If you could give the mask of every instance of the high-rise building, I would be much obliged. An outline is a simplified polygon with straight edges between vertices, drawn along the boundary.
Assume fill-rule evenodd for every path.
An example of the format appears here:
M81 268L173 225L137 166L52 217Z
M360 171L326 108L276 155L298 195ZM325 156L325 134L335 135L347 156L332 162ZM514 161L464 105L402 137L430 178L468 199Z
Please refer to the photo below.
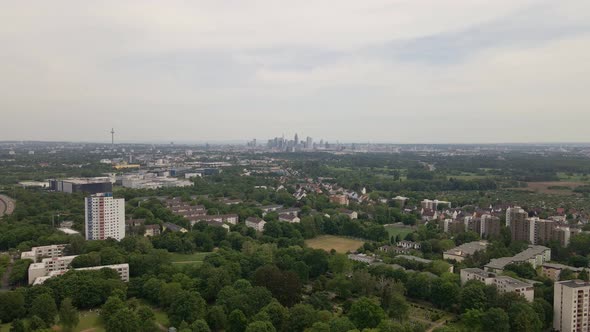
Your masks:
M525 219L528 217L528 213L523 209L517 206L513 207L509 207L506 211L506 226L510 228L513 220L518 220Z
M87 240L104 240L110 238L117 240L122 240L125 236L125 199L114 199L111 193L98 193L85 198L85 227Z
M553 326L554 330L559 331L581 331L586 332L590 331L589 323L590 305L590 283L579 280L569 280L554 283L554 302L553 311L554 309Z

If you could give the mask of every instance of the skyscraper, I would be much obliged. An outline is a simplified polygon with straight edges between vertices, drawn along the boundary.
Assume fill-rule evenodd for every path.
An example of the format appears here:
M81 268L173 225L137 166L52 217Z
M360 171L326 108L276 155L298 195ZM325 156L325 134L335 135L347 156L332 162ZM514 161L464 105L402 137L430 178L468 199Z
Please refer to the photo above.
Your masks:
M296 147L299 143L298 134L296 133L294 137L295 145Z
M111 193L98 193L85 198L85 227L87 240L104 240L108 238L112 238L119 241L125 237L125 199L114 199Z

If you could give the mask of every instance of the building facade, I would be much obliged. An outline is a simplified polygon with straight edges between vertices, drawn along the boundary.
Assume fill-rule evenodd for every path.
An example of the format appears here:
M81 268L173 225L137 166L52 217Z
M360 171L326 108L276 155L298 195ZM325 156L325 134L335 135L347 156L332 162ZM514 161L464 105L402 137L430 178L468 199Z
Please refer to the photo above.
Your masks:
M125 237L125 199L114 199L111 193L98 193L85 198L85 228L87 240L104 240L110 238L114 239L118 241Z
M579 280L569 280L554 283L554 305L553 329L557 331L567 332L574 331L578 331L585 332L590 331L588 324L590 309L590 283Z

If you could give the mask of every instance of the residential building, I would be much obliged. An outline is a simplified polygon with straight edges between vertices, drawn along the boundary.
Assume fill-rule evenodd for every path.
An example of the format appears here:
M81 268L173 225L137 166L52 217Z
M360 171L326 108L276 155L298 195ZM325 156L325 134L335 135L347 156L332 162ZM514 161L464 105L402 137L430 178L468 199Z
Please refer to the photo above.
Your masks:
M247 227L249 227L253 228L257 231L262 232L266 223L264 220L256 217L250 217L246 219L245 223Z
M110 238L114 239L118 241L125 237L125 201L123 198L119 199L114 199L112 193L98 193L85 198L85 228L87 240L104 240Z
M499 273L503 272L505 266L513 263L517 264L524 263L530 263L534 269L551 260L551 249L543 246L533 245L529 245L527 249L519 253L512 257L505 257L493 259L487 264L484 267L485 270L491 272Z
M341 194L330 195L330 202L341 205L349 206L349 199L347 195Z
M29 266L28 271L28 276L29 284L33 284L36 278L45 276L51 272L67 271L71 263L76 256L64 256L58 257L46 258L42 259L40 263L34 263Z
M506 210L506 226L510 228L514 220L523 220L527 218L528 218L528 213L521 208L517 206L513 207L508 207Z
M463 285L470 280L476 280L488 285L494 285L497 289L499 293L505 293L510 292L518 294L524 297L527 301L532 302L534 299L534 288L533 284L525 282L506 276L499 276L494 273L486 271L476 268L461 269L461 284Z
M171 232L178 232L185 233L189 231L183 227L180 226L172 223L167 222L163 224L163 230L165 231L167 230Z
M151 224L153 225L145 225L144 237L145 236L156 236L160 234L161 234L160 225L156 224Z
M31 259L34 263L39 262L44 258L50 258L59 257L63 256L63 253L66 246L65 244L58 244L54 245L43 246L35 247L31 247L31 251L23 252L21 254L21 259Z
M494 236L499 236L501 231L501 221L499 217L493 216L489 214L485 214L480 217L479 228L479 233L482 238L488 238Z
M360 262L364 263L369 264L373 263L376 260L374 256L370 256L365 254L349 254L348 257L351 260Z
M358 213L355 211L350 210L346 209L341 209L340 208L339 213L346 215L352 220L358 219Z
M300 218L295 215L289 214L280 214L279 217L279 221L287 222L292 223L298 223L300 222Z
M118 274L122 281L127 282L129 281L129 265L126 263L124 264L106 265L90 267L73 269L73 270L78 271L89 271L105 269L106 268L115 270ZM44 283L48 279L62 275L66 273L70 269L66 269L62 270L49 272L43 276L36 277L32 283L34 285L40 285Z
M397 196L396 197L392 199L397 203L400 208L404 208L408 201L409 201L409 197Z
M462 262L466 258L474 254L478 251L485 251L488 245L488 241L475 241L473 242L465 243L459 246L452 249L448 250L443 253L443 259L448 260L454 260L458 262Z
M554 283L553 328L556 331L568 332L573 331L579 331L586 332L590 331L589 323L590 305L590 283L579 280L568 280Z
M544 263L541 267L542 275L554 281L559 281L560 277L562 271L567 269L575 273L576 275L585 269L580 267L581 268L555 263Z
M425 209L436 210L437 210L438 206L440 205L445 206L449 208L451 208L451 202L445 201L440 201L436 199L434 200L424 199L421 203L421 207Z
M403 240L396 243L397 247L408 249L420 250L421 248L421 244L418 242L416 242Z

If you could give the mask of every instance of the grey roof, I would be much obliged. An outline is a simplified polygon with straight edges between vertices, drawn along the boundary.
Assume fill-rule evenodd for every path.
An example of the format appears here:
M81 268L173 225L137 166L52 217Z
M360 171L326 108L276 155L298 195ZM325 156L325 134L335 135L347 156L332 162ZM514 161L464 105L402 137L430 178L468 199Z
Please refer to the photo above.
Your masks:
M545 263L541 265L544 267L548 267L550 268L563 270L564 269L568 269L575 272L580 272L584 270L584 268L578 267L569 266L557 263Z
M465 243L459 246L452 249L446 251L445 254L456 255L464 257L468 255L472 255L477 251L485 250L488 244L487 241L472 241L474 242Z
M433 262L430 260L414 256L408 255L398 255L394 257L397 258L401 258L409 260L417 261L418 262L428 264Z
M503 281L511 286L516 288L533 287L533 285L529 283L515 279L511 277L507 276L498 276L497 275L496 280L503 280Z
M590 285L590 283L589 282L585 282L581 280L568 280L566 281L556 282L556 284L560 284L567 287L574 288L589 287Z
M534 258L538 255L543 254L546 250L550 250L549 248L542 246L534 245L530 245L527 249L519 253L512 257L504 257L496 259L492 259L489 263L484 266L486 267L496 269L503 269L505 266L514 262L524 262Z

